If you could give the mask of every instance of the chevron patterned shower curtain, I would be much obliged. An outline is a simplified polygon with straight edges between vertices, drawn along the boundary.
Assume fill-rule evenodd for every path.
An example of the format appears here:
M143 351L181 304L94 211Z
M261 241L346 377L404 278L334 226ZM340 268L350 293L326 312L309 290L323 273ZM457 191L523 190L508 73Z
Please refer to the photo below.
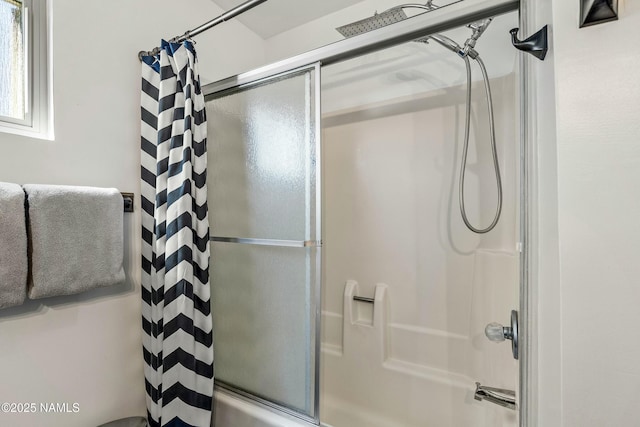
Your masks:
M209 267L210 256L206 177L207 167L205 104L199 81L193 44L189 40L179 44L163 41L159 55L143 57L142 69L141 120L142 250L142 301L143 345L149 426L211 426L213 388L213 339L210 306Z

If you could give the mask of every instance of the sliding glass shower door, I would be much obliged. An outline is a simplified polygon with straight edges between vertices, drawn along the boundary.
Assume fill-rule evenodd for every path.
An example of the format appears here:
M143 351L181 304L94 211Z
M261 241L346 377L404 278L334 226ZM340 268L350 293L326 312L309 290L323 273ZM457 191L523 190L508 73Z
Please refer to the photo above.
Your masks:
M318 424L318 391L320 284L320 211L318 150L319 140L319 64L219 92L207 98L209 161L209 199L212 242L211 273L216 385Z

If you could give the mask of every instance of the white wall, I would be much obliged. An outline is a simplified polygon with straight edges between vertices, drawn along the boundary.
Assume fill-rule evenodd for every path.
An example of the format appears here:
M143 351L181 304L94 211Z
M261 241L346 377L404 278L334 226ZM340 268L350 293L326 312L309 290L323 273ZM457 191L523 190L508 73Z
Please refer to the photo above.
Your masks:
M18 426L88 427L126 416L143 415L145 411L141 347L139 221L139 107L140 67L136 52L156 46L161 37L168 38L186 31L221 13L221 9L209 0L191 0L187 8L169 1L86 1L56 0L53 5L55 141L45 141L0 133L0 180L10 182L105 186L136 193L136 213L125 216L125 264L127 279L126 284L80 295L28 302L23 306L0 311L0 379L0 402L79 402L80 413L62 414L0 414L0 425ZM230 22L197 38L203 80L210 81L254 67L264 60L262 40L237 22ZM243 49L233 49L235 42Z
M578 29L579 2L558 0L553 2L553 13L557 102L557 129L559 204L558 210L561 270L562 350L562 425L567 427L626 426L638 425L638 407L640 403L640 343L638 337L640 289L638 278L640 274L640 195L638 191L640 180L640 54L637 46L640 24L640 3L621 0L620 21Z
M529 410L538 426L557 427L561 425L562 394L561 389L562 326L560 310L561 294L559 272L558 197L555 90L554 76L555 54L555 28L552 24L552 2L538 2L534 0L527 0L524 4L528 12L528 32L520 31L521 38L528 36L545 25L549 25L549 51L544 61L540 61L531 56L524 54L531 66L529 78L529 110L536 118L537 125L531 127L529 136L528 159L531 171L537 171L537 180L529 179L529 199L533 202L530 206L538 208L528 211L532 228L529 237L529 244L538 250L530 254L531 263L529 267L530 291L530 342L536 348L529 363L537 368L537 374L530 378Z

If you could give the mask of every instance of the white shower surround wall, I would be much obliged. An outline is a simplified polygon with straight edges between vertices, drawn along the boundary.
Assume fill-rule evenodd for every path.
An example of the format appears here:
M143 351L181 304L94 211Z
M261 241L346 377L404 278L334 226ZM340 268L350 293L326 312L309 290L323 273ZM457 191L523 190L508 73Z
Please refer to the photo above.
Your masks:
M475 426L480 427L515 426L517 421L515 412L473 400L474 383L517 390L517 367L507 343L495 345L484 338L484 326L491 321L507 322L510 310L518 307L518 259L516 234L517 158L515 78L513 74L492 81L505 195L502 221L492 233L480 237L468 231L459 216L457 197L457 179L464 101L459 95L463 87L453 87L325 115L323 129L324 195L324 247L323 346L321 420L337 427ZM495 191L482 93L478 84L473 104L475 130L472 134L466 193L470 217L490 221L495 204ZM379 298L372 312L369 305L352 302L349 280L359 282L354 294ZM340 85L324 92L323 99L340 94ZM335 83L330 67L324 80Z

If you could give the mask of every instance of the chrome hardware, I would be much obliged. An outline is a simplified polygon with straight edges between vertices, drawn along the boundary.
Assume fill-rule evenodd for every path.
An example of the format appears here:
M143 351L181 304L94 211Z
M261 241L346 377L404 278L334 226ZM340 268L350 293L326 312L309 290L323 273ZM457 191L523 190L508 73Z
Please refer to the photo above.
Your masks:
M488 324L485 328L485 334L490 341L498 343L507 339L512 341L512 352L514 359L518 360L519 350L518 339L519 341L518 318L518 312L515 310L511 310L511 327L506 327L498 323L493 322Z
M469 55L474 59L476 58L472 55L470 55L473 52L477 57L477 53L474 49L477 41L487 28L492 21L493 18L487 18L487 19L469 24L466 26L473 31L472 35L465 41L464 47L460 53L461 56Z
M474 399L480 401L484 400L516 411L517 407L515 396L515 391L511 390L482 386L480 382L476 382L476 389L474 395Z
M225 12L221 15L194 29L186 32L181 36L172 37L169 41L172 43L180 43L209 29L233 18L263 3L268 0L249 0ZM160 48L156 47L150 51L140 51L137 56L141 62L145 56L155 56L160 52Z
M232 243L267 246L290 247L298 247L302 248L313 247L322 247L322 241L307 241L285 240L270 239L250 238L228 237L212 236L209 240L213 242Z

